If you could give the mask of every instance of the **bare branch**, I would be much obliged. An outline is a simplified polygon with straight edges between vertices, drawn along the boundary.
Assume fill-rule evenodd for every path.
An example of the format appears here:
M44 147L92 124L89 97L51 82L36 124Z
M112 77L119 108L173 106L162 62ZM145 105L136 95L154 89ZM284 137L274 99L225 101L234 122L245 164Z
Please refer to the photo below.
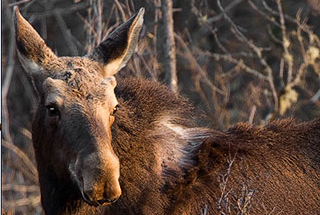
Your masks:
M251 68L244 63L243 60L240 59L240 60L235 59L232 55L226 55L215 53L205 52L206 55L212 57L216 60L221 60L221 59L226 61L229 62L236 64L240 68L246 72L253 75L258 77L260 79L264 80L268 80L268 77L262 74L256 70Z
M18 207L27 206L34 205L32 206L39 205L41 201L40 200L40 195L36 195L38 196L31 196L27 198L17 199L13 201L4 201L4 205L7 207Z
M61 32L69 47L69 49L74 56L78 55L78 52L76 47L73 41L70 30L67 26L65 22L60 13L56 13L55 16L56 19L59 26L61 30Z
M252 9L256 11L257 12L267 20L269 21L276 26L281 28L281 26L276 20L274 17L270 16L261 10L255 5L253 1L249 0L248 1L249 5L253 8Z
M162 16L161 27L163 30L163 34L161 38L159 36L158 41L160 43L158 47L161 49L161 54L160 59L162 66L164 72L166 77L166 81L168 81L170 89L174 92L178 92L178 84L176 66L176 55L174 35L173 16L173 11L172 0L161 0L161 8Z
M290 41L288 37L287 38L285 22L281 4L281 0L276 0L280 17L281 28L282 32L282 44L284 51L284 59L285 61L288 65L288 74L287 83L290 83L292 78L293 61L293 57L291 53L289 52L288 48L290 45Z
M35 165L34 165L26 154L16 146L13 144L4 140L2 140L2 146L6 147L8 149L16 154L26 165L34 177L35 181L37 181L38 177L38 173L36 168Z
M220 20L223 18L224 14L222 13L212 17L208 18L204 20L203 19L200 21L205 21L207 24L211 25L211 24ZM225 11L227 12L229 11L238 5L238 4L242 2L242 0L234 0L225 7ZM200 11L194 6L194 0L192 0L191 3L191 7L192 7L191 11L198 17L204 18L201 15Z
M7 105L7 97L11 82L11 79L13 74L15 59L14 60L15 50L15 35L14 26L11 17L11 13L9 12L10 8L7 8L4 13L8 21L9 19L11 23L9 26L10 30L10 38L8 47L7 64L5 70L4 69L5 73L1 75L4 78L2 86L2 134L6 141L12 142L11 135L10 137L9 120L9 113Z
M126 16L124 11L121 5L118 0L116 0L114 1L117 7L121 14L121 17L123 22L127 20L127 16Z
M3 193L5 191L9 191L26 192L36 192L40 193L40 189L38 185L23 185L7 184L3 184L1 188Z
M320 96L320 88L316 93L310 100L310 101L314 103L318 100L319 100Z
M253 123L254 118L256 111L257 108L256 105L253 105L253 106L250 112L249 119L248 121L251 126Z
M220 0L217 0L217 3L219 8L222 12L224 15L225 19L229 22L233 29L236 37L241 41L246 43L254 52L256 54L268 77L268 81L273 95L274 103L274 111L277 112L278 110L278 95L273 81L273 77L272 70L271 68L263 57L262 54L263 48L257 47L253 42L248 40L242 33L238 28L237 26L226 13L221 4Z
M96 39L96 44L99 44L101 42L102 34L102 26L103 10L103 2L102 0L98 0L96 1L92 1L94 2L93 5L94 14L95 14L97 21L96 27L96 31L95 31L97 36Z
M70 6L71 7L65 8L60 8L44 12L38 13L32 13L33 16L35 20L39 20L49 16L53 16L57 13L61 15L69 14L73 12L81 10L87 8L87 4L86 2L82 2L82 3L75 4Z
M23 4L31 1L29 0L22 0L17 2L11 3L7 6L10 7L12 7L17 6L21 4Z
M266 2L265 0L262 0L262 3L266 10L270 12L272 14L280 17L280 14L276 11L271 8ZM294 18L286 14L283 14L283 18L286 19L286 20L296 24L299 26L300 26L300 23ZM310 29L308 26L301 26L302 30L307 32L311 30Z
M175 34L175 37L177 41L181 44L184 49L186 53L186 54L191 61L191 64L196 67L197 71L199 72L199 74L203 79L204 83L208 84L210 87L212 89L218 92L219 94L224 95L225 95L225 92L220 89L213 84L212 83L208 78L208 77L206 73L202 68L194 57L186 44L183 40L179 35Z

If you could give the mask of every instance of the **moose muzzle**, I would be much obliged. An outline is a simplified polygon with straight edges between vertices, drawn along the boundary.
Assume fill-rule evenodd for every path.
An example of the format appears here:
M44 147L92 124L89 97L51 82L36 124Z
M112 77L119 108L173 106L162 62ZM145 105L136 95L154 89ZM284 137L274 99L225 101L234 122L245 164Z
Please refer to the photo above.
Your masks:
M74 179L77 183L83 198L89 205L96 206L113 203L119 198L121 194L121 190L119 182L120 170L119 160L115 154L111 151L106 151L102 152L98 151L93 153L78 156L78 157L74 164L69 167L70 170Z

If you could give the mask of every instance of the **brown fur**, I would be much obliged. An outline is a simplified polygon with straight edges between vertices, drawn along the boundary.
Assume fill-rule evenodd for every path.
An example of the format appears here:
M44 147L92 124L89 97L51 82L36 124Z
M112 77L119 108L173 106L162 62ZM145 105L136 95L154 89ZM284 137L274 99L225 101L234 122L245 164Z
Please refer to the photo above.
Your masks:
M142 214L146 215L219 214L226 212L234 214L320 214L320 118L311 122L299 123L291 119L279 120L262 127L241 123L223 131L195 127L193 120L192 107L183 99L161 84L142 79L120 79L115 91L116 80L109 76L115 74L127 61L133 52L142 24L143 8L139 13L117 29L90 54L83 57L58 57L53 54L33 28L27 23L16 8L17 44L23 66L29 71L40 97L38 109L33 122L32 133L39 177L42 204L46 214L76 214L80 215L97 214ZM120 109L114 114L116 103L120 103Z
M166 144L170 131L160 130L160 136L151 136L151 132L157 133L157 126L149 128L152 123L146 125L140 124L149 120L155 121L161 117L151 117L155 114L146 112L146 116L140 116L137 110L134 115L124 120L120 111L114 126L113 141L113 147L122 164L120 181L126 189L119 201L109 207L111 214L200 214L206 208L208 214L218 214L218 204L221 193L218 178L226 172L229 165L228 160L234 159L226 189L229 193L230 205L232 212L239 212L237 201L243 197L242 189L245 185L249 189L254 190L254 195L250 203L250 214L278 213L289 214L316 214L320 212L320 119L306 123L299 123L291 119L276 121L264 127L252 126L246 123L241 123L224 131L212 131L199 129L195 131L191 129L185 138L176 138L176 147L180 148L179 144L183 145L184 157L180 160L187 160L184 165L180 163L163 163L160 176L153 168L154 161L159 159L155 150L157 145ZM160 94L165 92L154 90L151 83L139 81L139 85L125 82L124 94L136 90L133 97L139 99L135 102L146 99L150 101L142 104L138 109L156 111L160 114L158 100L145 95L144 91ZM182 109L176 108L179 117L189 115L185 113L179 114ZM128 110L125 104L125 112L135 109L135 105ZM140 132L132 134L128 132L137 131L136 127L140 128ZM162 95L162 102L170 99ZM117 94L120 102L123 95ZM135 125L135 120L139 120L139 124ZM169 110L163 113L170 115ZM164 161L165 157L159 158ZM127 129L121 127L126 125ZM135 119L136 114L139 118Z
M320 212L320 119L306 123L299 123L291 119L276 121L264 127L250 126L246 123L241 123L224 131L220 131L197 128L193 128L191 110L185 102L177 98L164 87L160 85L149 81L133 79L128 79L120 82L115 91L121 106L117 114L115 123L112 130L113 136L112 148L120 160L121 175L120 180L122 195L116 203L105 207L95 208L89 207L79 199L75 203L73 198L63 200L69 205L76 204L70 211L79 214L90 214L94 212L98 214L201 214L205 208L208 214L218 214L218 204L221 193L219 177L226 173L229 165L228 160L234 160L226 188L226 192L230 192L229 197L231 211L239 212L236 201L243 199L243 187L255 191L249 206L250 214L280 213L287 214L316 214ZM159 156L158 147L163 144L168 144L168 141L174 141L178 152L182 146L183 157L176 163ZM188 133L185 137L180 137L158 124L163 115L168 115L174 123L182 126ZM161 160L161 169L159 173L157 160ZM36 133L41 133L40 128L35 128Z

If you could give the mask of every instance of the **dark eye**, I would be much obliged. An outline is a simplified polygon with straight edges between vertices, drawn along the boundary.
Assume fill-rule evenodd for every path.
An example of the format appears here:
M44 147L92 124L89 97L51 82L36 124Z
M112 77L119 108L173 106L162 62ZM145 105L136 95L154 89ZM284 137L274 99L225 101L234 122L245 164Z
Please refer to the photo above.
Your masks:
M60 115L60 111L56 107L52 105L47 105L49 106L46 106L48 113L49 116L59 116Z
M119 105L116 105L113 110L112 116L113 115L115 115L119 108Z

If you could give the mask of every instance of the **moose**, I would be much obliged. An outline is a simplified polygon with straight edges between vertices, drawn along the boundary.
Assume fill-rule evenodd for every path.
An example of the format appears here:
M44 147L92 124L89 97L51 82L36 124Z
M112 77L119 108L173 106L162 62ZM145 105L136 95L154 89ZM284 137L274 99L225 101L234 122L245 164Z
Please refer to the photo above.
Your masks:
M81 57L57 57L35 30L22 16L16 6L15 15L16 43L21 64L31 77L35 89L38 94L39 101L32 125L32 135L40 185L42 206L46 215L75 214L118 214L167 215L224 214L320 214L320 118L307 122L298 122L293 119L276 120L264 126L257 126L246 123L240 123L224 130L198 127L195 121L194 109L185 99L169 90L166 86L150 80L138 78L115 78L114 75L125 66L135 49L143 23L144 8L140 9L138 13L117 28L90 53Z

